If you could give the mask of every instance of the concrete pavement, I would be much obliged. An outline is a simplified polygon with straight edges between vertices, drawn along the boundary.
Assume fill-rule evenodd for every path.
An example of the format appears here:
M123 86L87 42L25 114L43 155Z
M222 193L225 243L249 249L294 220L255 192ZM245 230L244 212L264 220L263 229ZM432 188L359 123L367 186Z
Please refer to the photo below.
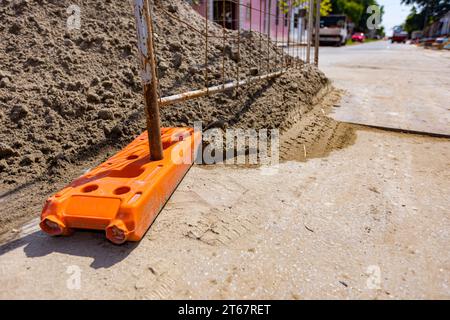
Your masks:
M106 242L102 233L78 232L70 238L50 238L38 230L35 222L25 226L19 239L0 247L0 298L99 299L241 298L274 299L340 298L385 299L413 298L450 299L450 255L449 176L450 140L358 128L356 141L351 147L332 152L329 157L281 164L277 173L270 176L260 174L262 170L238 167L193 167L141 243L116 246ZM408 110L401 102L384 104L377 110L371 102L385 99L382 93L393 94L388 76L374 69L347 67L355 62L358 54L350 61L335 48L326 48L324 52L323 65L337 85L345 88L364 104L354 106L345 101L336 111L336 117L354 115L359 121L391 120L388 112L400 114L391 124L423 125L417 129L442 130L444 123L438 120L449 115L445 112L447 92L441 87L447 82L434 72L429 72L430 83L440 83L438 90L419 96L411 94L416 112L406 116ZM379 55L377 66L389 65L392 58L401 62L406 51L412 60L423 60L426 53L407 47ZM368 55L378 56L382 43L341 50L368 51ZM376 96L361 90L361 78L375 81ZM409 69L411 79L427 72L401 64L400 69ZM424 58L436 70L440 68L439 60ZM397 88L407 87L408 80L399 78ZM411 81L410 93L421 90ZM420 115L426 115L426 127L421 120ZM419 106L427 106L427 111L421 111ZM422 104L425 95L430 100Z
M450 135L450 53L433 51L406 44L394 44L384 41L338 48L322 47L320 53L320 67L334 82L337 87L345 89L348 93L341 103L340 108L336 108L332 116L335 120L391 128L426 132L439 134Z

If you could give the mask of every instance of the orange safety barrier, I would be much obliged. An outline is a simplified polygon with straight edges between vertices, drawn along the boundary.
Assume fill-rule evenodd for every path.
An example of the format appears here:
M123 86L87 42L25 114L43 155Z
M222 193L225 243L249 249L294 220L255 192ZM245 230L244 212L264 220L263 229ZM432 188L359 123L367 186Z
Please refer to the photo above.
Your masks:
M127 241L139 241L143 236L185 175L193 163L196 151L201 142L201 135L192 129L178 128L163 128L161 132L164 152L164 159L159 161L150 161L147 132L143 133L124 149L96 168L80 177L65 188L47 200L42 212L40 226L43 231L51 235L70 235L74 229L84 229L105 230L107 238L115 244L121 244Z

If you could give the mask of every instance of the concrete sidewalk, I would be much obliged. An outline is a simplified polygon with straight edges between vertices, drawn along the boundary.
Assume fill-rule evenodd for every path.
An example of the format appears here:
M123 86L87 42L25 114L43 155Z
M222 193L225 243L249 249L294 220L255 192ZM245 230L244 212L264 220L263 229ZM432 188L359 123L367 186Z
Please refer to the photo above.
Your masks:
M347 148L332 152L328 157L301 162L282 163L276 175L266 176L258 169L216 166L208 167L193 167L141 243L115 246L106 241L103 233L79 232L69 238L51 238L36 229L36 221L25 226L19 239L0 247L0 298L60 299L65 298L88 299L169 299L184 298L201 299L287 299L330 298L397 299L402 298L425 299L450 299L450 199L450 140L395 133L358 127L356 142ZM426 53L405 47L390 51L380 43L346 49L330 48L324 49L323 66L338 86L347 89L353 96L336 109L335 118L448 133L448 77L443 79L438 71L440 60L428 57ZM360 50L377 60L357 61L363 56L342 54L346 52ZM400 70L390 73L376 69L396 63ZM421 60L417 68L410 65L411 58ZM430 79L424 82L416 80L426 74ZM428 71L428 64L433 65L433 72Z
M305 163L286 163L281 165L278 174L264 177L258 169L242 169L225 167L193 168L141 243L116 246L106 242L102 233L78 232L70 238L51 238L31 228L19 240L1 247L0 298L98 298L102 299L119 298L137 299L146 298L256 298L290 299L317 298L443 298L450 298L450 255L448 250L450 223L448 212L450 141L365 130L359 131L356 144L325 159L315 159Z

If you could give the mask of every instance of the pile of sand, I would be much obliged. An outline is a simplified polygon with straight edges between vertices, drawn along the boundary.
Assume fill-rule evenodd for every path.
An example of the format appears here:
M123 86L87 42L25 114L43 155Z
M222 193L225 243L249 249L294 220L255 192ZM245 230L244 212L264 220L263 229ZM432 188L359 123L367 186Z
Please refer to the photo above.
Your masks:
M4 0L0 9L0 126L0 192L34 180L63 175L67 167L98 153L103 145L114 145L118 150L145 129L142 94L139 72L133 11L129 1L65 0ZM310 108L313 97L328 81L316 67L304 66L303 70L292 70L279 78L254 84L233 92L212 96L162 109L162 123L166 126L180 126L189 125L198 120L203 121L205 127L217 126L222 127L282 128L287 121L286 117L296 108ZM205 20L181 0L170 0L159 3L155 8L155 26L161 91L163 96L199 88L205 84L204 37L179 21L187 21L193 28L202 29ZM269 70L264 62L260 71L256 52L260 49L260 34L244 32L238 56L236 42L228 41L223 49L222 28L210 24L209 55L208 64L210 85L221 83L222 54L225 50L226 80L234 79L239 59L241 76L265 73L281 66L281 50L263 40L262 47L265 57L269 51L271 66ZM67 8L75 3L81 7L81 30L67 31L66 22L68 17ZM168 12L179 19L169 17ZM228 37L237 35L231 32Z

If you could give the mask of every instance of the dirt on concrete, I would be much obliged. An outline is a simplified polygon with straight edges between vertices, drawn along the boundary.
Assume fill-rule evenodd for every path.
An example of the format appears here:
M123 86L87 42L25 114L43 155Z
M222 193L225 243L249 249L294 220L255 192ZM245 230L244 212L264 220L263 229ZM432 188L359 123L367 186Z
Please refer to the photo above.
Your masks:
M68 31L66 24L68 7L77 2L44 0L28 1L5 1L0 10L0 35L2 40L0 44L0 122L0 194L36 179L47 179L64 175L68 167L87 157L91 157L104 147L110 145L121 148L144 130L145 126L133 11L129 1L85 1L78 3L81 7L81 29ZM239 61L241 77L266 73L281 66L282 50L265 41L259 42L261 34L247 32L242 35L239 56L236 43L228 40L223 47L222 28L211 23L210 28L208 66L204 60L204 37L189 28L202 29L205 20L181 0L158 2L155 11L156 47L161 90L163 96L199 88L205 84L204 68L208 67L209 85L222 84L222 64L225 63L225 81L234 79ZM294 108L310 108L313 97L329 80L314 66L305 66L300 70L291 70L278 79L263 81L236 91L177 105L162 109L162 124L166 126L187 126L198 120L206 127L280 128ZM256 53L260 51L270 54L271 68L267 68L265 62L260 66ZM179 21L189 21L190 28ZM228 37L236 34L230 31Z
M329 155L332 151L342 149L353 144L356 140L355 126L350 124L339 122L330 117L329 114L333 109L340 107L341 98L344 92L334 88L326 87L319 92L313 101L314 107L304 113L300 113L296 109L290 118L290 125L285 127L288 129L282 131L280 142L280 156L282 160L289 161L306 161L310 159L325 157Z
M39 214L44 198L89 168L106 159L132 140L145 129L142 90L139 74L134 18L131 4L126 1L100 1L89 0L78 3L81 8L81 29L68 31L66 23L68 6L78 2L44 0L26 1L6 1L0 8L0 19L4 22L0 26L0 124L0 233L12 230L30 217ZM191 29L202 29L205 20L183 1L171 0L157 3L154 10L158 69L162 97L205 86L205 66L208 70L208 85L222 84L222 65L225 64L225 81L234 79L239 65L241 77L263 74L281 68L283 55L280 48L261 40L261 34L254 32L243 32L239 49L236 42L228 41L223 46L222 27L210 23L209 55L207 67L204 60L204 37ZM319 96L329 88L329 80L315 67L295 60L302 68L289 70L280 77L255 83L237 90L163 108L161 113L163 126L192 126L195 121L201 121L205 128L278 128L284 133L303 118L302 125L323 129L323 114L313 111ZM323 130L306 130L301 134L308 139L308 150L312 150L311 144L322 141L317 137ZM257 58L259 50L270 57L271 69ZM227 36L231 38L236 32L228 31ZM188 26L180 21L190 21Z
M448 168L450 144L447 140L373 130L360 130L355 144L321 159L314 159L304 162L292 161L281 163L277 174L266 176L258 169L227 166L194 166L190 171L141 242L117 246L106 241L103 232L77 232L71 237L50 237L40 232L36 219L17 231L18 239L0 246L0 299L306 299L446 299L450 298L449 216L447 195L450 191ZM67 285L76 267L81 273L79 291Z
M448 299L450 295L450 258L448 249L450 224L448 209L450 144L448 140L369 129L358 130L356 142L348 148L332 153L326 158L281 163L277 175L263 175L260 169L227 166L193 167L141 242L116 246L107 242L102 232L76 232L72 237L52 238L39 231L37 216L47 195L115 152L123 142L124 137L108 140L66 166L61 174L14 187L6 185L10 192L0 197L2 219L8 227L32 216L37 218L16 231L7 227L19 239L0 246L0 298L94 299L328 299ZM377 94L384 102L402 99L402 103L351 104L352 109L376 120L381 110L396 112L398 119L409 119L410 98L416 103L417 119L446 119L444 113L435 111L447 107L446 100L445 81L439 73L428 70L444 70L442 60L428 57L406 46L391 46L379 51L379 44L369 44L359 49L359 62L375 61L384 68L379 74L352 73L348 82L342 82L350 73L338 66L324 70L343 88L355 90L362 86L359 98ZM350 106L334 102L340 93L322 88L310 105L299 103L280 126L283 130L282 145L287 147L281 155L286 159L301 160L328 153L330 146L344 146L355 139L348 126L326 119L327 109L344 110ZM330 62L334 65L340 52L345 64L354 65L358 54L349 55L346 48L330 48ZM78 267L81 272L80 289L75 291L67 285L72 267ZM409 61L427 66L423 70L411 69ZM321 55L322 67L326 66L326 55ZM410 94L421 91L433 96ZM142 109L135 109L139 122ZM398 72L391 64L405 68ZM339 132L350 139L341 140ZM366 91L375 83L377 88Z

